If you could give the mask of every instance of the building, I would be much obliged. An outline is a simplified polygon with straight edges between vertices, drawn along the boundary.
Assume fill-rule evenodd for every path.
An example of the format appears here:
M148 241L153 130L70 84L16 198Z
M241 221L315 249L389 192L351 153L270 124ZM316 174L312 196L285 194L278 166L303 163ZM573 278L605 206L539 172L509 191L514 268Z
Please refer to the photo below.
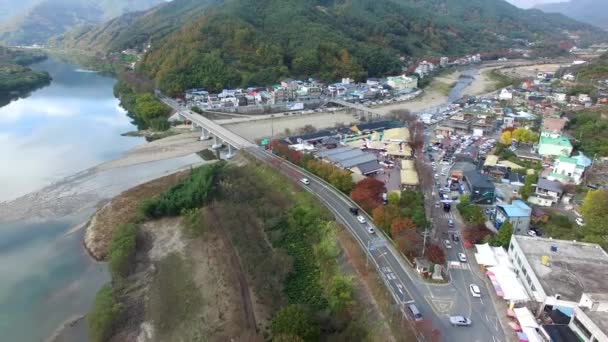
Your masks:
M441 57L440 60L439 64L441 67L445 67L447 66L449 62L449 58L447 57Z
M537 203L533 203L543 206L549 206L556 205L562 197L564 191L563 189L563 185L559 182L547 179L539 179L535 192L534 200L529 199L530 202L539 202Z
M404 75L398 76L391 76L387 77L387 84L392 88L397 91L414 91L418 86L418 79L415 77L408 77Z
M508 221L513 225L513 234L527 234L529 229L532 209L527 204L521 200L513 200L511 204L497 204L494 224L497 229L500 229L503 224Z
M477 170L473 171L466 171L463 178L464 182L467 186L469 191L471 203L485 205L490 205L494 203L495 199L495 187L489 177L481 174Z
M566 118L545 118L543 121L543 125L542 130L548 132L548 134L554 134L558 135L562 133L568 121Z
M608 342L608 294L592 294L584 293L578 307L574 308L573 314L568 326L577 336L580 341L591 342Z
M506 88L503 88L500 92L498 96L498 99L501 101L511 101L513 98L513 92Z
M539 305L539 312L544 310L547 306L552 308L563 307L570 311L580 303L583 298L583 294L608 294L608 283L605 278L608 273L608 254L597 244L579 242L527 236L514 234L511 238L508 254L516 269L516 273L532 299Z
M554 163L550 173L547 177L547 179L561 182L562 183L572 183L577 185L581 183L583 178L584 173L586 168L584 164L579 164L579 159L565 156L560 156Z
M572 153L573 147L568 138L564 136L560 135L550 134L547 132L542 132L540 138L538 148L538 152L541 156L546 157L556 157L563 156L568 157Z

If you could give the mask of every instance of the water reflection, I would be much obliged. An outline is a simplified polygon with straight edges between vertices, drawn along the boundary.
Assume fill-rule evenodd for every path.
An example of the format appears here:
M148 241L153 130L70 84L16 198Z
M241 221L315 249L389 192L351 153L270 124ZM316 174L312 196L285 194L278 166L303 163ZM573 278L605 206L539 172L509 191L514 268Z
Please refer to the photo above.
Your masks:
M51 85L34 93L30 97L14 101L0 109L0 197L0 201L6 201L41 188L68 175L95 165L103 161L114 158L124 151L142 142L141 138L120 137L119 134L134 128L113 95L112 88L115 80L95 73L77 72L78 66L54 60L48 60L31 66L32 68L46 70L51 74L53 81Z

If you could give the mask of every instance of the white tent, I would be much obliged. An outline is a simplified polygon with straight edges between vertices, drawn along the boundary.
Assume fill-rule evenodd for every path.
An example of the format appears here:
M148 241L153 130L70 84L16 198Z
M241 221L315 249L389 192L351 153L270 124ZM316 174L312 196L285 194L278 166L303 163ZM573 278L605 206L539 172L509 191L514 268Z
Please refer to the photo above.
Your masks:
M493 266L497 266L498 263L495 257L494 252L487 242L486 244L477 244L475 245L477 252L475 254L475 258L478 264L488 267Z
M518 320L521 327L525 327L538 328L539 326L536 321L533 315L527 307L524 307L520 308L514 308L513 310L517 319Z
M529 297L526 292L526 291L517 278L516 274L512 270L505 266L488 267L487 270L493 275L492 279L496 290L500 293L505 300L516 302L520 302L529 301ZM496 288L497 284L499 288Z
M522 327L522 332L526 334L526 338L527 337L529 342L543 342L546 340L541 337L541 336L536 330L535 328L527 327Z

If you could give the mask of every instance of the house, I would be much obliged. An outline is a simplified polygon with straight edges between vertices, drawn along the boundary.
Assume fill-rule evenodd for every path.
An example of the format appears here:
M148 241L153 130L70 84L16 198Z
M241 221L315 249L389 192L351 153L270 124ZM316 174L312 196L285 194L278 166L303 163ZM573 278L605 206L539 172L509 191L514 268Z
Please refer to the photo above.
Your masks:
M500 229L504 222L508 221L513 225L513 234L527 234L529 229L532 209L527 204L521 200L513 200L511 204L497 204L494 224L497 229Z
M582 159L573 157L561 156L556 159L551 170L551 171L547 177L547 179L557 181L564 183L572 183L577 185L582 182L583 177L586 167Z
M471 125L475 119L475 115L460 113L453 116L449 119L444 122L444 126L454 129L454 133L461 134L468 134L471 130Z
M495 199L495 187L489 177L481 174L475 170L464 172L464 176L463 178L464 182L467 186L469 191L471 203L484 205L485 204L490 205L494 203Z
M542 206L552 206L558 203L562 196L564 191L563 186L560 182L543 178L538 180L536 188L534 199L529 198L529 202Z
M439 64L441 67L445 67L447 66L449 62L449 58L447 57L441 57L440 60Z
M454 132L454 128L450 127L448 127L438 126L435 130L435 134L438 135L440 135L444 137L450 137Z
M541 156L546 157L556 157L563 156L567 157L571 154L573 147L568 138L564 136L557 134L552 134L548 132L542 132L539 142L538 148L538 152Z
M572 318L568 325L569 328L576 334L579 341L592 342L599 341L603 342L608 340L608 294L590 294L584 293L579 306L574 307ZM588 297L592 304L588 307L584 306L583 301L585 301Z
M573 74L569 73L567 73L561 77L563 78L561 79L568 81L575 81L576 79L576 78Z
M387 77L387 84L392 88L397 91L414 91L418 86L418 79L415 77L408 77L404 75L398 76L391 76Z
M582 317L575 307L580 307L584 313L595 312L599 313L605 311L608 306L605 299L608 292L608 283L605 278L608 273L608 254L597 244L519 235L513 234L511 239L508 251L509 258L513 263L518 277L528 293L538 306L537 312L549 311L554 308L569 313L574 317ZM595 318L599 318L604 322L600 324L601 330L606 331L605 313L596 315L590 314ZM588 336L598 332L581 329L586 337L580 340L587 341L593 340ZM582 326L592 326L584 321Z
M568 121L568 119L564 118L544 118L543 123L542 130L548 132L550 133L548 134L561 134L563 131Z
M498 96L498 99L501 101L511 101L513 98L513 92L510 90L506 88L503 88L500 92Z

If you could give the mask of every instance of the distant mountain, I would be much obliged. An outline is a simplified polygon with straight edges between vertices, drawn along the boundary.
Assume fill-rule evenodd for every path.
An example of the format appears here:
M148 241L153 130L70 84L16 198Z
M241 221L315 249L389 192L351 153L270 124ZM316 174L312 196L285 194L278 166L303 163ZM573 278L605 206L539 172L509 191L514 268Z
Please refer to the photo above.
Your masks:
M270 84L285 76L305 77L311 76L329 80L345 76L359 78L397 72L401 70L400 56L456 55L514 47L525 47L525 41L557 41L568 38L566 32L576 32L581 35L598 34L599 30L557 14L547 14L537 10L522 10L502 0L203 0L175 0L169 3L141 14L123 16L105 24L65 35L57 42L65 46L116 51L130 47L141 47L143 43L152 41L152 50L147 53L140 64L140 71L155 79L160 88L169 93L175 93L189 87L200 86L215 90L225 86Z
M61 34L76 27L101 23L112 18L129 12L145 10L164 2L163 0L25 0L21 2L16 0L0 0L0 9L10 8L13 15L0 17L0 41L6 44L17 45L45 44L49 37Z
M572 1L539 5L536 7L545 12L556 13L560 13L582 22L588 23L604 29L608 29L608 0L570 0Z

